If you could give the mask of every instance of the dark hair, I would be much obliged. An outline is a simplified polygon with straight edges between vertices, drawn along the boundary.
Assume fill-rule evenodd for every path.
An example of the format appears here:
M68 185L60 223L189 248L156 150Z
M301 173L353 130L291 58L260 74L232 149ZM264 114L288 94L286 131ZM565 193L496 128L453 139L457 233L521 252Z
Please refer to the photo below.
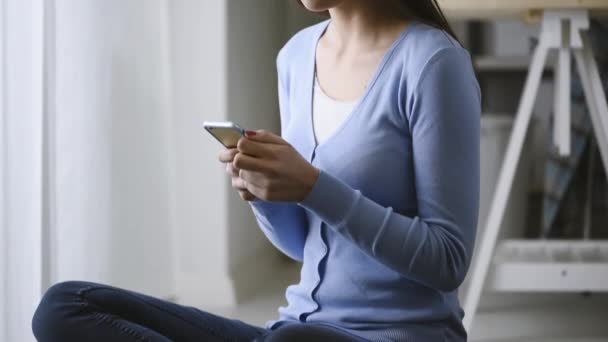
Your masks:
M427 24L443 30L446 32L456 40L460 41L448 22L436 0L398 0L398 2L408 14ZM297 1L302 5L301 0Z
M400 0L399 2L415 17L428 24L443 30L446 32L456 40L459 41L459 40L443 13L439 5L436 0Z

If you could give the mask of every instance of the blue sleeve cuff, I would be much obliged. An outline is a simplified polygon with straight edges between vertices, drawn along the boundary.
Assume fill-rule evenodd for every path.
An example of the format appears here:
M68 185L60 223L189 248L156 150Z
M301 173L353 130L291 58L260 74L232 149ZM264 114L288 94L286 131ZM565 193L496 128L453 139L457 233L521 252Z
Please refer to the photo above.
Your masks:
M261 200L256 198L255 200L249 201L249 203L254 211L254 212L260 213L266 216L279 212L285 207L279 204L286 204L283 202L273 202Z
M332 226L338 227L347 221L353 208L361 196L359 191L353 189L348 185L324 171L320 169L320 173L311 191L307 196L299 205L319 216L323 221Z

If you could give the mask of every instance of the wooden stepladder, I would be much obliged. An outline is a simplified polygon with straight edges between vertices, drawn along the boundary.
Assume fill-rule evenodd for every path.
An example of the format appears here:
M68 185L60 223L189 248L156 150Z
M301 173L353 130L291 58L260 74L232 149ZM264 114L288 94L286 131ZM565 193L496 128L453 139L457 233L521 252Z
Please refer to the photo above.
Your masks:
M605 170L608 170L608 107L597 64L592 53L588 32L590 26L589 11L582 9L546 10L542 16L541 32L538 44L534 51L508 145L483 233L479 242L479 251L473 266L464 304L465 317L464 322L465 328L470 331L489 270L497 249L497 240L516 173L548 54L553 51L557 54L555 73L554 112L554 142L561 156L569 156L571 148L571 108L570 95L572 56L579 72L594 133ZM501 268L502 273L492 280L499 289L519 291L608 291L608 242L588 243L543 240L542 242L516 241L506 242L510 251L519 250L518 263L513 263L514 267ZM577 278L569 278L563 268L571 266L552 261L551 254L556 248L562 251L569 247L576 262L571 265ZM535 255L547 255L547 260L525 263L525 252L536 248ZM593 254L597 250L597 255L607 255L606 259L600 262L599 269L597 258L587 265L583 255ZM550 284L544 280L564 280L561 284ZM586 249L579 253L576 248ZM597 274L598 270L605 273ZM535 278L534 274L542 275Z

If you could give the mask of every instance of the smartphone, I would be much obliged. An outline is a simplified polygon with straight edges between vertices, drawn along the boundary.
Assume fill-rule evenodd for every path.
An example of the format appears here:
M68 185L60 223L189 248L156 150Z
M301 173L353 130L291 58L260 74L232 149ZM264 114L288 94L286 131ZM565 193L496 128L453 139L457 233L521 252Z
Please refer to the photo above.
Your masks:
M238 125L234 123L229 121L219 122L207 122L207 121L203 123L204 129L208 132L223 145L227 148L233 148L237 146L237 142L241 137L245 136L245 130Z

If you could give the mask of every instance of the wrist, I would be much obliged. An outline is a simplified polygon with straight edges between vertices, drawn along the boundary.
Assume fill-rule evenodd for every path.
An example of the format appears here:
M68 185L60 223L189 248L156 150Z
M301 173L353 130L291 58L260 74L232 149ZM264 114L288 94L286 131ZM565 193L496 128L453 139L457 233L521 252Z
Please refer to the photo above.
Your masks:
M300 206L317 215L330 226L339 227L344 222L346 222L357 202L362 197L361 193L342 181L323 170L320 170L319 176L312 190L304 200L298 203Z
M310 172L309 172L307 177L304 178L306 178L305 187L305 192L300 201L303 201L309 195L318 179L320 174L320 170L317 168L311 165Z

